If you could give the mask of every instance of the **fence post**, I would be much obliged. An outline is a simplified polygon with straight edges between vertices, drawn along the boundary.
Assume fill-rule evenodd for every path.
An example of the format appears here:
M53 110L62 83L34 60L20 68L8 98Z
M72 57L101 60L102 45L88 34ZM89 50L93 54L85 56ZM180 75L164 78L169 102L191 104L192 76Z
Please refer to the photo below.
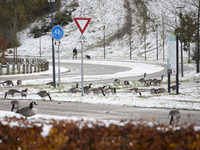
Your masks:
M2 70L2 64L0 62L0 74L1 76L3 71Z
M35 61L34 66L34 72L37 72L37 65Z
M17 66L17 73L20 74L21 70L20 63L18 63Z
M22 71L23 74L25 74L25 64L23 64Z
M41 70L41 65L42 64L38 63L38 72L42 71Z
M41 71L44 71L45 69L45 63L43 62L41 62Z
M15 64L13 62L12 67L12 74L15 74Z
M6 68L7 69L6 74L9 75L10 73L10 67L8 63L5 65L7 65Z
M26 67L26 73L29 73L29 64L27 62Z
M30 73L32 73L32 62L29 67L30 67Z

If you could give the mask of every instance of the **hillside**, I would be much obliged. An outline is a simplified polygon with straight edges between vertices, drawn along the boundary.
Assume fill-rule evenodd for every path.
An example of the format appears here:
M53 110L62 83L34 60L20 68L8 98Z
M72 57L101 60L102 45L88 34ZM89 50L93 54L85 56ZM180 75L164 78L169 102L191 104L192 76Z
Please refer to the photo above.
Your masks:
M154 0L149 1L143 0L111 0L113 1L105 0L101 1L83 0L78 0L79 6L72 14L73 17L83 17L92 18L92 19L84 34L88 41L84 45L84 53L92 56L92 58L101 59L103 58L103 50L104 52L103 41L104 35L103 26L105 26L106 44L106 59L115 58L129 59L130 55L130 49L133 58L144 57L145 48L146 46L147 59L155 59L156 49L156 32L155 26L158 25L159 53L159 58L162 59L163 55L163 41L166 45L165 38L168 35L173 35L174 30L179 26L179 21L178 10L176 7L184 5L185 6L189 1L167 0L169 1L161 0L160 1ZM74 22L73 22L68 25L63 27L65 33L60 45L61 57L71 59L71 55L73 47L77 47L80 53L80 43L77 41L81 34L78 28ZM18 54L25 55L39 56L39 39L34 39L33 35L29 34L30 28L27 29L19 33L20 40L22 45L18 49ZM41 38L42 42L42 56L46 56L51 57L51 32ZM192 11L197 11L196 8L191 5L187 5L183 12L184 15ZM62 6L60 11L64 11L74 0L69 1L62 1ZM34 22L30 27L40 23L41 22ZM45 20L50 23L50 15ZM166 46L164 46L164 51L166 56Z

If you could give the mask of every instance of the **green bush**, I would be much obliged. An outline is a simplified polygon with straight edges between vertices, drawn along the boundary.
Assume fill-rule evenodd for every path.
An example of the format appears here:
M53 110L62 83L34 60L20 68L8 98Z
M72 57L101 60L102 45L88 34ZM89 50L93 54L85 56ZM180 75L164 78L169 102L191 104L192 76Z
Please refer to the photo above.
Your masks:
M71 16L71 12L66 11L64 12L58 12L55 16L54 24L56 25L60 25L63 26L69 24L69 22L72 22L73 20Z

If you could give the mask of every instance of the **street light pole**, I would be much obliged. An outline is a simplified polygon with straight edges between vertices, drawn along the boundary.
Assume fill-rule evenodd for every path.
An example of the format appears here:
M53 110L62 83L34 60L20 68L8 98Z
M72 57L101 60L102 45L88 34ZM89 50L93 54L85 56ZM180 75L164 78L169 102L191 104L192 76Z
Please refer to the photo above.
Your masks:
M157 59L158 61L158 25L156 23L156 49Z
M199 61L200 57L199 59L200 55L199 57L200 52L199 51L199 26L200 12L200 0L199 0L198 11L197 18L196 18L195 19L196 35L196 51L195 49L196 55L195 54L196 58L196 72L199 73ZM197 21L196 20L197 19Z
M40 25L38 25L39 33L39 44L40 54L40 58L41 56L41 30L42 26Z
M55 72L55 58L54 43L54 39L52 36L52 60L53 74L53 83L54 89L56 87ZM55 0L48 0L49 4L50 2L51 10L51 24L53 30L53 7Z
M181 75L183 78L183 55L182 42L183 41L182 34L182 13L181 9L185 7L176 7L180 9L179 18L180 16L180 30L181 42L180 40L181 44L180 42L181 46Z
M198 26L199 28L198 23L198 18L195 18L195 53L196 67L196 73L200 72L199 71L199 51L198 53L199 45L199 41L198 43L199 39L199 37Z
M162 38L163 42L162 40L163 50L163 60L165 60L165 49L164 51L165 45L165 27L163 14L162 12Z
M105 58L105 54L106 56L105 51L105 25L103 26L104 32L104 60Z

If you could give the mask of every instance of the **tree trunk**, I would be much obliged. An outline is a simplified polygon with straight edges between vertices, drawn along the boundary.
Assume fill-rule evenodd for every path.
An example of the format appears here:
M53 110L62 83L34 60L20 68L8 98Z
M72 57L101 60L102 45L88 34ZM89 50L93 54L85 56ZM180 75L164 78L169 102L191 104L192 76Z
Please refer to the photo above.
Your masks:
M190 63L190 43L189 41L187 45L188 53L188 63Z

